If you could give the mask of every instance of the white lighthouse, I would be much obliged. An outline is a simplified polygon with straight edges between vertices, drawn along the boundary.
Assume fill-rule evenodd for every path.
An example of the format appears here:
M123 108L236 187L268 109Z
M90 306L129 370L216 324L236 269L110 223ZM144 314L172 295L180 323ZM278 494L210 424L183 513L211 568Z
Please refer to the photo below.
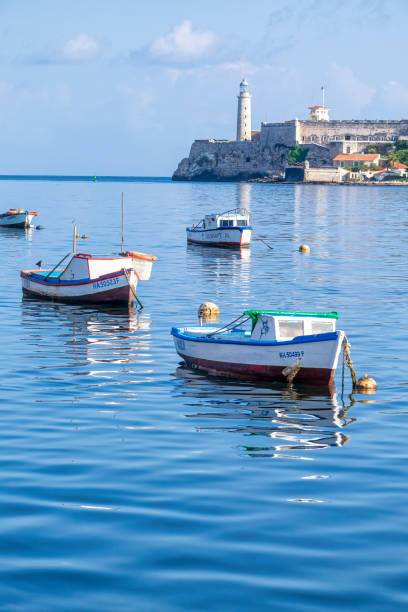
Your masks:
M238 96L237 132L237 140L240 141L251 140L251 95L248 90L248 83L244 78L240 84L240 92Z

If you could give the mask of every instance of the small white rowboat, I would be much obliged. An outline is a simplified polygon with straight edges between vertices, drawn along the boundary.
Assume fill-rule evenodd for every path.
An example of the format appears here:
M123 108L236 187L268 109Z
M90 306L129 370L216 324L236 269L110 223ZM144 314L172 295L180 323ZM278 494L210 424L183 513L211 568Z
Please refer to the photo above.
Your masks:
M129 303L136 299L136 288L139 280L149 280L152 262L156 260L155 256L131 251L128 256L113 257L109 258L94 257L90 254L81 253L70 255L71 259L65 268L26 270L21 271L23 295L46 298L60 301L78 303Z
M38 215L36 211L30 212L26 210L11 208L6 213L0 214L0 227L21 228L26 228L31 226L33 218Z
M336 312L322 313L248 310L232 325L218 329L214 327L200 326L180 328L173 327L171 333L174 339L176 351L190 367L200 369L210 374L245 379L259 379L286 382L288 374L292 372L296 377L296 382L315 385L328 385L332 383L345 333L335 329L338 316ZM247 330L240 325L249 319L252 321L252 328Z
M188 242L197 244L227 247L242 247L249 246L251 238L252 229L251 224L251 215L246 209L235 209L221 214L214 214L206 215L198 224L186 228Z

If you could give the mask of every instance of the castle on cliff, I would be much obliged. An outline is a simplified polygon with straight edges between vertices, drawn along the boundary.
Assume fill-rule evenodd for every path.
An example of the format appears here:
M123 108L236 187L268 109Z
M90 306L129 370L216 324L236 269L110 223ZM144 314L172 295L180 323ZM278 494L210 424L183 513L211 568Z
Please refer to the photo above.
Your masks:
M245 180L264 177L275 178L282 178L288 165L288 152L295 147L303 147L307 152L306 159L308 167L328 168L333 166L333 159L340 154L361 153L369 144L394 143L399 139L408 140L408 120L330 120L329 109L324 103L324 91L323 87L323 104L309 107L309 119L295 119L282 122L262 122L260 131L251 129L251 96L248 83L244 78L239 85L236 140L195 140L191 147L189 157L182 160L173 175L173 180Z

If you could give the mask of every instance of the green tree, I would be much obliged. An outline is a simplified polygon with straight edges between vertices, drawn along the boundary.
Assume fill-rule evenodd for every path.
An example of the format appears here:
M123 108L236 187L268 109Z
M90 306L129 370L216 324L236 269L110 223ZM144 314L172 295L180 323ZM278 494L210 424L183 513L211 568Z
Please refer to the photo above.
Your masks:
M305 161L308 152L308 148L299 147L298 145L295 147L291 147L288 152L287 159L288 163L292 164L297 163L301 163Z
M395 152L393 152L389 154L386 160L386 168L388 169L394 165L394 163L399 161L398 154Z

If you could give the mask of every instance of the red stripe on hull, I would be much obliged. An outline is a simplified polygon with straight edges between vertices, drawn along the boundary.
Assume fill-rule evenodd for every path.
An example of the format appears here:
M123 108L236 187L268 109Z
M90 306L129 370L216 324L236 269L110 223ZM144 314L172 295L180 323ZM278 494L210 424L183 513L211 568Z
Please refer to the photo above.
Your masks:
M189 367L200 369L211 375L222 376L246 380L265 380L281 382L287 382L286 377L281 373L285 366L274 366L247 364L229 363L207 360L199 358L187 356L179 353ZM305 368L301 367L295 378L295 382L298 383L322 386L330 386L333 381L335 370L323 368Z
M231 248L249 247L250 243L231 242L211 241L202 241L194 240L190 238L186 239L189 243L206 246L222 247Z
M134 298L133 294L128 286L117 288L96 293L79 296L68 297L66 296L61 297L45 295L40 293L23 288L23 294L28 297L32 297L61 302L81 304L102 303L123 303L127 304L132 302Z

